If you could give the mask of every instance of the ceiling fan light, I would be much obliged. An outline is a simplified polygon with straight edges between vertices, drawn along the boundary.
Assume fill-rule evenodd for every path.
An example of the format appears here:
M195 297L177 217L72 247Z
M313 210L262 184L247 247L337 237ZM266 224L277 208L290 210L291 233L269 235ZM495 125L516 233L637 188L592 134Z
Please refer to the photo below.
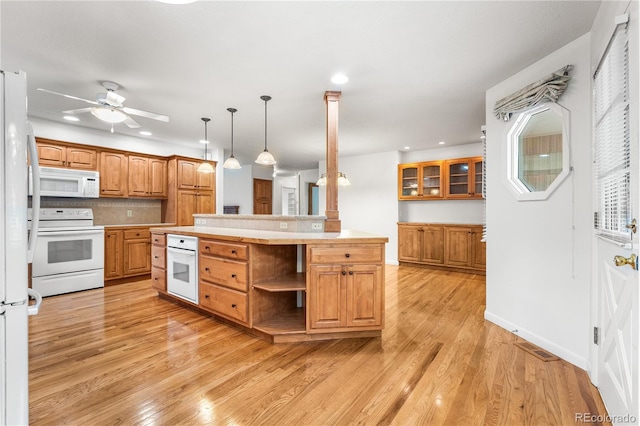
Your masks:
M114 124L117 123L121 123L129 117L126 114L119 110L110 108L100 107L92 107L91 110L92 115L105 122Z
M276 161L274 157L270 152L265 149L264 151L260 153L255 162L262 165L272 165L276 164Z
M237 160L233 155L226 159L223 165L223 168L230 169L239 169L242 167L241 166L238 160Z
M197 172L206 173L214 173L215 171L213 167L210 163L205 161L206 162L201 163L197 169Z

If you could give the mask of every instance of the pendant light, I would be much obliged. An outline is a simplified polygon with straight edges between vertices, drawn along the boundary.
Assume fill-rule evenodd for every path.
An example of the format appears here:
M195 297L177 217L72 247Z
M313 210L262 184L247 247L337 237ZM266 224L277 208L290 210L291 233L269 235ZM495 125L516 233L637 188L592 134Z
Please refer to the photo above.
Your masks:
M238 110L234 108L226 108L231 114L231 154L229 158L224 162L223 167L229 169L240 169L241 167L240 163L234 156L233 129L234 131L233 120L234 114Z
M342 172L338 172L338 176L337 181L338 186L350 186L351 184L349 180L346 175ZM321 186L323 186L327 184L327 178L326 173L323 173L316 183L316 185Z
M273 165L277 163L273 155L268 151L267 146L267 102L272 98L270 96L264 95L260 97L265 103L265 143L264 152L260 153L255 162L262 165Z
M205 138L201 141L205 146L204 160L197 169L198 172L207 173L214 173L215 171L213 167L207 160L207 146L209 143L207 135L207 124L210 120L210 118L200 118L204 123L204 129Z

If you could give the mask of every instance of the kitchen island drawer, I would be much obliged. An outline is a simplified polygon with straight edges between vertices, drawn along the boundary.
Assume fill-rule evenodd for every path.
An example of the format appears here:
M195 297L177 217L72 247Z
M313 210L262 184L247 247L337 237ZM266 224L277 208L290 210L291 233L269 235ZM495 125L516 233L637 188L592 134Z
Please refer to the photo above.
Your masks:
M313 264L339 264L362 263L379 263L383 261L383 246L370 244L372 245L349 245L339 246L337 245L329 247L325 246L310 246L308 249L309 262Z
M151 241L153 245L166 246L166 235L164 234L154 234L156 233L152 234L152 241Z
M132 239L150 239L151 235L149 228L135 228L137 229L132 229L124 230L123 235L124 233L124 238L125 240Z
M204 282L200 282L199 293L199 301L201 306L223 316L246 324L248 319L248 297L246 293L240 292Z
M230 260L206 256L200 256L200 262L199 271L201 279L207 281L242 291L247 291L248 275L248 267L246 262L238 262Z
M200 240L199 249L201 254L217 256L239 260L248 260L248 245L244 244L238 244L207 240Z
M166 250L164 246L152 245L151 254L151 260L152 266L162 268L166 268Z
M151 270L151 274L152 286L158 290L165 292L167 291L166 282L166 270L164 269L153 266Z

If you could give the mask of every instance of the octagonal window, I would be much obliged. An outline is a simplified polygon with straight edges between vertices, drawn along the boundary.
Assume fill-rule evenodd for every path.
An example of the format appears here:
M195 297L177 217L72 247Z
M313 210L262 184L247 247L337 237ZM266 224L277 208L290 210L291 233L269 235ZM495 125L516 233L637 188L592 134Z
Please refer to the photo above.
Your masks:
M509 154L508 169L508 180L517 198L521 200L542 200L548 198L569 173L570 169L567 129L568 112L556 104L544 104L520 113L508 133L507 142Z

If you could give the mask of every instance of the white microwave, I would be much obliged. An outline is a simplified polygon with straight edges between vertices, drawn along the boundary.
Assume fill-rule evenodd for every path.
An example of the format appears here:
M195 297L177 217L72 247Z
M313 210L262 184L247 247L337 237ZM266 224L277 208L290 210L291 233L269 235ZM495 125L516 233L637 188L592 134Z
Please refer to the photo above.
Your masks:
M40 167L40 184L41 188L40 192L41 196L56 197L98 198L100 185L99 172L70 169L44 167ZM32 195L33 187L32 171L30 165L29 170L29 195Z

